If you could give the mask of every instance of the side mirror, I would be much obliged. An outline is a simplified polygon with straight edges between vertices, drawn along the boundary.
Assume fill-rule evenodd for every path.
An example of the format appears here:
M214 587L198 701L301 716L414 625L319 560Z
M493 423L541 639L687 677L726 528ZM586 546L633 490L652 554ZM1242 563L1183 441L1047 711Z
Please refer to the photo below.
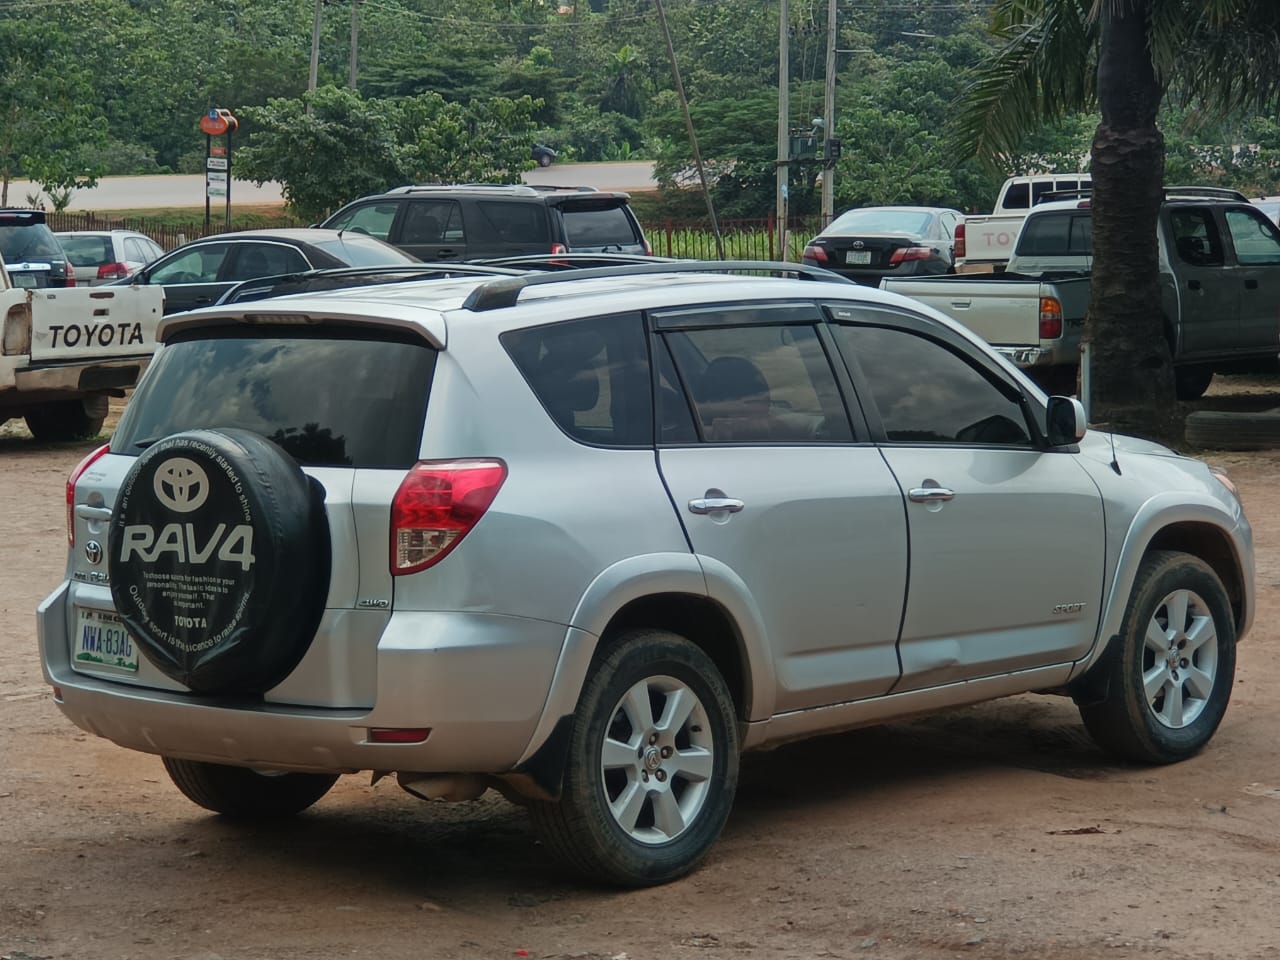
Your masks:
M1052 446L1061 446L1076 443L1084 437L1087 430L1087 417L1083 406L1077 399L1061 396L1051 396L1048 401L1046 422L1048 443Z

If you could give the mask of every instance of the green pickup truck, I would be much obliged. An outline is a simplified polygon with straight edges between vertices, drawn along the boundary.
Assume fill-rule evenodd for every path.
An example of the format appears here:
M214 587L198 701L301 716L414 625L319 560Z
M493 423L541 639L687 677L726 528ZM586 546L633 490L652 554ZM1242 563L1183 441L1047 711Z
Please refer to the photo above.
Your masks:
M1161 301L1180 399L1195 399L1203 394L1215 373L1275 359L1280 351L1280 230L1259 209L1233 190L1169 187L1160 211L1158 225ZM1025 219L1006 273L997 276L965 275L912 279L885 279L880 287L923 302L963 323L1045 384L1057 389L1073 380L1079 360L1079 343L1089 299L1089 274L1092 256L1089 200L1050 201L1035 208Z

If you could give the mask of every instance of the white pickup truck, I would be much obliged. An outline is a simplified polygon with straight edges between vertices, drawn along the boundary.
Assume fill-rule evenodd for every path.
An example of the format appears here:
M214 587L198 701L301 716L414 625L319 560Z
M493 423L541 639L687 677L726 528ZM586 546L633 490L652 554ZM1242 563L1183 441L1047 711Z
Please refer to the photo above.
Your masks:
M1003 271L1014 250L1020 229L1029 211L1054 192L1088 191L1092 188L1089 174L1037 174L1039 175L1009 177L1003 185L991 214L966 216L963 224L957 227L954 244L956 268L959 273L990 273Z
M1179 399L1192 400L1204 394L1215 372L1245 371L1262 363L1273 364L1280 348L1275 317L1280 314L1280 228L1235 191L1204 187L1167 187L1157 222L1161 305ZM1054 392L1070 392L1079 361L1080 337L1088 304L1092 255L1090 202L1081 200L1043 203L1028 215L1007 272L997 277L979 275L886 279L880 287L928 304L968 326Z
M102 428L110 397L119 397L136 382L156 348L155 332L163 313L164 288L143 286L45 287L15 287L0 260L0 423L21 415L37 439L66 440L95 436Z

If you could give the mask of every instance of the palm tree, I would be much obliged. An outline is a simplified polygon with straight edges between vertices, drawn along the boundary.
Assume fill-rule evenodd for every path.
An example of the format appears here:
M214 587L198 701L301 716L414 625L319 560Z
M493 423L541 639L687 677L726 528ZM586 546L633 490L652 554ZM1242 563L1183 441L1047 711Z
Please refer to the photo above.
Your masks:
M1014 151L1022 137L1046 120L1079 110L1098 109L1101 115L1092 146L1093 280L1083 339L1089 347L1092 417L1118 430L1171 440L1181 433L1166 328L1160 307L1156 229L1163 184L1164 142L1155 120L1164 97L1173 97L1214 116L1280 102L1280 3L1275 0L996 0L992 26L1002 45L979 69L959 116L961 138L967 148L993 162Z

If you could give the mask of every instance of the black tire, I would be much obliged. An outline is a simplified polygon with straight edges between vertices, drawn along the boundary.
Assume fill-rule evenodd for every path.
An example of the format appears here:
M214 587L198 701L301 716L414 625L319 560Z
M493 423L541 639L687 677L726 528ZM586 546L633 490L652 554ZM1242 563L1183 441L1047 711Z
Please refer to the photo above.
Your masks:
M1197 447L1222 450L1256 450L1280 447L1280 408L1262 411L1228 411L1204 410L1192 412L1185 421L1185 437L1188 443Z
M1100 700L1079 705L1080 714L1089 733L1099 745L1121 759L1163 765L1193 756L1209 742L1225 714L1233 683L1235 663L1235 622L1225 589L1214 571L1199 558L1175 551L1152 551L1142 562L1128 602L1120 634L1095 670L1103 670L1100 687L1106 691ZM1148 696L1143 677L1160 685ZM1163 634L1158 650L1152 637ZM1177 623L1177 609L1182 608L1182 624Z
M325 795L337 780L337 775L298 773L264 773L248 768L205 762L163 757L163 764L173 783L189 799L201 807L230 817L267 819L293 816L312 805Z
M553 161L551 156L545 153L539 155L537 159L538 166L546 168L551 165Z
M562 794L559 802L534 802L530 808L532 821L547 846L579 873L610 883L633 887L660 884L685 875L701 861L720 834L731 808L738 777L739 746L733 700L722 676L705 652L684 638L659 629L628 632L595 667L584 686L572 728ZM692 694L693 706L676 729L663 730L663 709ZM610 798L619 799L626 791L637 797L625 828L610 809ZM613 759L627 759L625 745L635 748L635 760L610 767L605 760L606 739L614 744ZM682 819L661 820L678 809ZM651 724L642 730L646 706ZM631 721L638 710L642 716L639 726ZM641 689L649 694L631 699Z
M1177 399L1183 401L1193 401L1203 396L1210 384L1214 374L1211 367L1193 364L1174 367L1175 391Z
M36 439L47 441L66 441L87 439L99 436L105 421L106 412L100 408L105 405L85 400L75 399L46 404L27 413L24 418L28 428Z
M329 582L330 548L321 487L308 479L293 459L273 442L245 430L195 430L166 437L147 448L126 475L110 521L108 536L108 568L114 605L147 660L168 676L199 694L255 695L268 690L287 676L306 652L322 615Z

